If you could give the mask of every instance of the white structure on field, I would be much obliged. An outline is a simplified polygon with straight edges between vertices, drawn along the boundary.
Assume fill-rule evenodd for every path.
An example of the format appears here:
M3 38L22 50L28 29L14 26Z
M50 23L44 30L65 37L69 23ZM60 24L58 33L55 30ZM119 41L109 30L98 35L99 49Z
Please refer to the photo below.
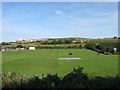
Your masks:
M35 47L29 47L29 50L35 50Z
M83 58L58 58L58 60L67 60L65 61L69 62L69 60L81 60Z
M83 58L81 58L58 58L58 60L79 60Z

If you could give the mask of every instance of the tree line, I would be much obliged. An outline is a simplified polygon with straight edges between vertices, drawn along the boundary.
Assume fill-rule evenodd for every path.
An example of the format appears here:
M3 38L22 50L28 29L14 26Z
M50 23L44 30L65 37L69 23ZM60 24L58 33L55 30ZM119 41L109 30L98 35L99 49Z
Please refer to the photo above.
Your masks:
M50 45L63 44L71 44L72 42L72 40L64 40L64 41L60 39L58 40L54 40L50 42L49 41L41 42L41 44L46 45Z
M70 45L66 46L64 45L58 46L52 45L54 46L38 46L35 48L40 49L81 49L82 47L82 45Z
M120 52L119 46L118 42L102 42L104 43L100 43L97 45L94 43L87 43L85 46L85 48L89 49L102 53L109 52L110 53L114 53L115 52L114 48L116 48L116 52Z
M76 44L78 45L40 45L34 47L37 49L80 49L84 47L80 44ZM11 47L12 49L19 48L24 48L28 49L30 46L17 45L16 47Z

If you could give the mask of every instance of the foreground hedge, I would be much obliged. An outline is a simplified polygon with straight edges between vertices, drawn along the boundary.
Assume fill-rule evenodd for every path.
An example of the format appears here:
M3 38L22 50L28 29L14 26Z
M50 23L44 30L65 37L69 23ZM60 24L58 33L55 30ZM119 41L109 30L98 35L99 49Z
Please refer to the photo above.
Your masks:
M10 73L10 72L6 74L3 74L2 77L2 81L3 79L2 83L3 89L6 88L17 88L15 89L20 88L120 88L120 76L117 75L116 77L109 77L111 76L106 77L102 77L98 76L93 78L89 78L88 75L82 72L83 70L83 68L82 67L78 67L78 69L76 69L74 68L72 72L68 74L64 77L62 78L58 77L58 75L56 74L54 75L48 74L45 78L43 73L41 79L37 76L31 77L29 78L22 74L18 73Z

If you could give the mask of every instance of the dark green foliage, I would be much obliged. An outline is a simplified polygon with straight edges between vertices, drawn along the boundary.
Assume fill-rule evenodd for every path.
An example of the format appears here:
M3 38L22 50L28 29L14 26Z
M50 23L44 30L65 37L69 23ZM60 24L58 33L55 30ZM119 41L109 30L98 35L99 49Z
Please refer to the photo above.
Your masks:
M115 52L114 53L114 48L118 49L117 50L118 53L120 50L118 44L120 43L116 42L112 42L106 41L107 42L102 42L97 45L94 43L86 43L85 48L99 52L106 54L104 53L110 53L114 54Z
M100 43L98 46L98 49L102 52L108 52L113 53L114 52L113 48L117 48L117 51L119 51L118 47L118 43L117 42L115 43L108 42L104 43Z
M23 46L22 45L18 45L17 48L23 48Z
M41 44L47 45L48 43L48 41L46 41Z
M80 44L81 42L80 41L76 41L75 44Z
M100 77L100 76L93 78L90 79L90 87L95 88L120 88L120 85L117 83L120 83L120 77L118 75L115 77L109 77L111 76L105 77Z
M75 69L74 70L63 78L61 87L68 88L87 88L89 83L89 79L87 75L87 74L82 73L83 69L82 67L80 68L79 66L78 69L73 68Z
M85 48L93 50L96 50L96 44L92 43L87 43L85 46Z
M2 45L10 45L10 43L4 42L2 42Z
M58 44L63 44L63 42L60 38L58 41Z
M48 77L42 78L41 82L42 81L41 85L42 83L42 86L40 87L45 88L56 88L60 86L61 81L59 77L58 78L57 74L53 75L49 74L46 76ZM47 81L47 82L46 83L46 81Z
M72 42L72 40L65 40L64 43L67 44L71 44Z
M26 87L28 82L28 78L24 75L20 73L14 73L8 72L7 74L3 74L2 77L2 86L5 88L21 88Z
M82 45L79 45L79 49L82 49Z
M60 40L52 40L51 42L45 41L46 42L42 42L40 43L46 45L50 45L63 44L71 44L72 42L72 40L64 40L58 39Z
M50 43L53 44L58 44L58 41L54 40Z
M54 75L48 74L45 78L43 73L42 75L42 79L41 80L38 76L30 77L32 78L27 78L26 76L19 73L15 74L17 73L10 73L10 72L7 74L3 74L2 77L2 84L3 88L17 88L15 89L20 88L120 88L120 76L117 75L116 77L109 77L111 76L103 77L97 76L93 78L89 78L87 74L83 73L83 68L81 67L76 68L78 69L73 68L73 71L62 78L58 77L57 74Z
M71 49L79 49L79 46L77 45L67 45L69 46L61 45L62 46L51 45L47 46L49 45L41 46L38 45L36 48L39 49L68 49L66 48Z

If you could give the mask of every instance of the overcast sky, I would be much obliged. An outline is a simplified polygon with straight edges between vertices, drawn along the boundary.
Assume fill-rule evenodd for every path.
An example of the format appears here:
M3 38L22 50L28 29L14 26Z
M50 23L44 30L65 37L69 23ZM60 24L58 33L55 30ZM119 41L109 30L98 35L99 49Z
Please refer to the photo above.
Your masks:
M96 38L100 38L118 36L118 7L117 2L105 2L101 3L95 2L80 2L76 3L70 2L72 3L66 2L48 2L35 2L37 3L29 2L21 2L16 3L10 2L3 2L2 7L2 16L3 32L2 37L3 35L2 41L15 41L19 38L28 39L35 38L33 39L41 38L45 38L64 37L71 37Z

